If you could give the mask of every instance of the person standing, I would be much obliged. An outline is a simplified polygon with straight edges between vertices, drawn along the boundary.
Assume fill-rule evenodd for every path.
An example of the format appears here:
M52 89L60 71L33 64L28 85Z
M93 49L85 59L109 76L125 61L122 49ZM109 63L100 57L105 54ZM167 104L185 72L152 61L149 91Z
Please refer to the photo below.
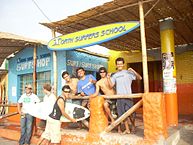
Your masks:
M128 68L128 70L124 70L124 59L120 57L118 58L117 58L115 62L117 67L117 71L111 78L111 79L110 83L111 87L116 86L116 94L119 95L127 95L132 94L131 85L133 80L137 80L135 79L141 80L142 78L136 71L131 68ZM125 113L126 111L132 107L134 103L133 104L133 99L117 99L117 112L119 117ZM125 130L126 129L123 133L130 133L129 124L128 126L128 122L127 118L124 122L125 126ZM135 129L134 117L132 120L130 116L131 124L132 122L133 132ZM118 132L121 132L121 129L119 125L118 130Z
M28 145L30 144L31 137L33 128L32 129L33 121L33 116L32 116L29 114L28 114L27 110L30 109L30 104L35 103L39 103L40 101L40 100L36 95L32 93L32 86L29 84L25 86L25 92L19 99L17 104L17 108L19 113L21 117L20 121L21 129L21 135L19 141L19 145L27 144ZM31 109L33 109L32 107Z
M96 81L96 78L92 75L91 74L87 75L86 76L84 68L80 67L79 66L76 71L79 78L78 84L77 85L78 89L78 93L82 96L89 96L95 93L96 89L95 85ZM88 101L86 100L85 100L82 102L82 106L84 106L88 105Z
M77 79L79 78L71 78L71 77L67 71L65 71L62 73L62 77L65 81L65 85L69 85L71 89L71 93L74 97L77 93L77 85L79 80ZM72 102L72 103L76 104L81 105L81 100L77 99L73 99Z
M57 99L54 105L52 113L48 116L45 130L42 134L40 140L39 140L37 145L40 145L42 142L42 140L46 140L47 142L51 141L51 144L55 145L60 144L61 140L61 133L60 128L61 130L61 124L60 119L62 115L68 119L72 122L78 122L75 119L70 117L65 111L65 107L66 97L67 99L71 90L69 86L68 85L64 85L62 89L62 93Z
M52 86L48 83L47 83L43 85L43 91L45 95L43 99L44 106L46 106L48 107L43 109L50 110L47 112L52 112L53 107L56 101L56 97L52 92ZM46 122L46 120L41 120L41 121L40 123L45 125L43 125L45 128ZM40 142L44 141L44 139L42 138L40 138ZM46 145L46 140L45 143Z
M92 98L93 98L99 95L100 90L106 95L115 95L115 91L110 85L109 80L110 79L106 78L110 76L107 76L107 71L105 67L101 67L100 69L99 67L99 71L101 78L100 80L96 82L96 92L89 97ZM104 107L105 111L111 120L111 122L114 122L114 119L109 108L109 103L112 101L108 100L105 100L104 105Z

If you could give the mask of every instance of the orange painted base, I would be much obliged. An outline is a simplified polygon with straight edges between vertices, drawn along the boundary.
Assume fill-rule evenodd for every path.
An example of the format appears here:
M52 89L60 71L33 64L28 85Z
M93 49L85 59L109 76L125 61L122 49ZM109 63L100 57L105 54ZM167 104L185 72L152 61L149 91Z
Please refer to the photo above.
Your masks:
M144 133L145 139L150 140L148 141L154 140L154 141L158 140L160 136L162 136L166 138L168 136L167 132L166 121L165 104L165 101L163 93L148 93L143 95L143 111L144 129Z
M166 109L166 113L167 125L170 126L178 126L178 111L177 94L175 93L171 94L164 94L165 98Z

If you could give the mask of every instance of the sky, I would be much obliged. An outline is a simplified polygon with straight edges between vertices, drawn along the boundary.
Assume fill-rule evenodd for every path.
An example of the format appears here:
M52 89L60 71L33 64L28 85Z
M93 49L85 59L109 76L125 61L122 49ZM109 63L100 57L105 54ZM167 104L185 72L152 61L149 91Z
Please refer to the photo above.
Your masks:
M47 23L60 20L67 18L67 16L70 16L81 12L86 10L103 4L103 3L111 1L112 0L0 0L0 31L3 32L7 32L22 36L33 39L48 41L52 38L52 35L51 30L44 26L38 23ZM43 12L44 14L38 9L40 8ZM38 7L36 5L37 3ZM46 16L43 15L45 14Z

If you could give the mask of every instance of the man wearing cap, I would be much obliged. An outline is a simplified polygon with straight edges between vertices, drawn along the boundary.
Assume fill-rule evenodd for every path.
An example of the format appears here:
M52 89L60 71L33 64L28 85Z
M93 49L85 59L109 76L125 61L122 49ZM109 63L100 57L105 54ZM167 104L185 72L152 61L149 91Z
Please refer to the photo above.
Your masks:
M17 106L19 114L21 115L20 123L21 127L21 136L19 140L19 145L23 145L24 144L29 145L30 143L30 141L32 133L33 116L29 115L27 111L29 108L30 110L29 105L33 103L37 103L40 102L39 98L34 94L32 92L32 86L29 84L25 86L25 93L19 98ZM31 109L33 109L32 107Z

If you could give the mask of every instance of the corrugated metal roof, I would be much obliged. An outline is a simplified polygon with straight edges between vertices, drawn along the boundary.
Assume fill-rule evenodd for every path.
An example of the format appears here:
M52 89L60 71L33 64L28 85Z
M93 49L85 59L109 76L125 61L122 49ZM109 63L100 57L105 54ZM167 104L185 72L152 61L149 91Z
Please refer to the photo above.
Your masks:
M146 34L147 48L155 48L160 47L160 39L159 20L164 18L171 17L174 19L175 31L175 44L178 45L189 44L193 43L193 0L144 0L144 13L147 13L151 8L151 11L145 17L145 24ZM62 34L66 34L94 27L117 22L131 21L135 20L139 20L139 15L138 0L114 0L114 1L106 3L104 5L93 8L78 14L74 15L62 20L56 22L48 23L41 23L41 24ZM139 28L130 33L115 39L108 42L102 43L101 45L114 50L130 50L141 49L141 45L140 34Z

